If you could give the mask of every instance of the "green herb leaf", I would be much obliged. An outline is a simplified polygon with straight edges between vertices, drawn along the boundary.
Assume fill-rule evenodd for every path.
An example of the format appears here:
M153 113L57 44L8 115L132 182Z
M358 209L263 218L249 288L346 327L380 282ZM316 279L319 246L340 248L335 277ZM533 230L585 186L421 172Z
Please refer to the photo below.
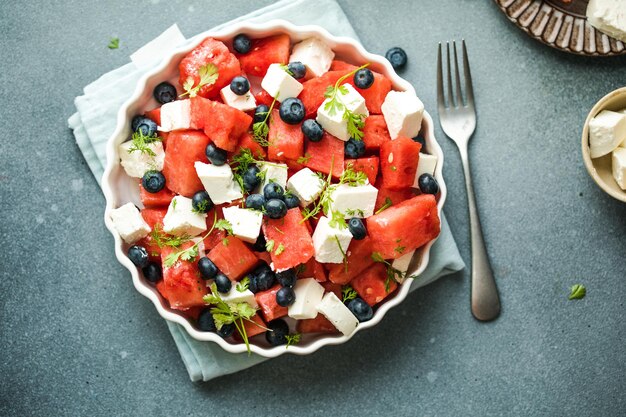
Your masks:
M156 134L149 136L144 135L140 129L132 134L131 140L132 146L128 150L128 154L136 151L143 153L153 157L157 156L150 145L151 144L162 140Z
M387 276L385 282L385 291L389 293L391 281L395 281L399 284L406 276L406 272L403 272L393 267L389 262L385 260L379 252L373 252L371 257L375 262L382 263L386 266L386 272Z
M338 211L333 211L331 214L331 218L329 221L329 226L334 228L341 229L347 229L348 227L346 220L345 222L344 214Z
M576 284L571 287L571 291L569 296L568 298L569 300L580 299L584 298L586 295L586 288L581 284Z
M286 348L295 345L299 343L301 339L301 334L299 333L294 333L296 334L286 335L285 337L287 341Z
M348 285L344 285L342 288L342 300L344 303L358 297L358 293L354 290L352 286Z
M217 80L219 75L217 66L211 63L207 63L207 64L200 67L198 71L198 76L200 79L198 84L194 86L195 82L194 77L188 77L186 81L182 84L185 92L178 97L189 95L189 97L195 97L202 87L214 84Z
M346 254L342 247L338 237L337 235L334 235L334 238L342 255L342 258L345 272L347 273L348 271L347 255Z
M386 197L385 200L384 204L377 210L376 210L375 214L378 214L383 211L392 206L392 200L388 197Z
M269 132L269 123L271 119L271 114L277 100L277 96L272 102L267 113L265 114L265 118L261 121L253 124L253 139L260 145L265 147L269 146L269 142L267 137ZM262 114L261 112L257 114Z
M285 72L289 75L293 77L294 76L293 72L289 69L288 65L284 64L279 64L279 67Z
M341 100L341 95L347 95L348 91L347 87L341 84L348 78L359 70L369 66L369 63L361 66L339 78L333 87L328 86L323 96L328 100L324 106L325 111L327 111L331 117L338 113L342 113L342 118L347 121L347 125L349 136L361 141L363 137L363 128L365 115L355 114L347 109L343 102Z
M274 244L274 240L269 240L267 241L266 242L266 251L268 252L272 252L274 248L275 242Z
M283 244L281 243L280 242L274 253L277 256L281 255L284 252L285 248Z
M304 156L300 157L297 159L297 163L301 164L305 164L310 160L312 156L307 152Z
M120 42L119 38L115 37L113 38L111 38L109 43L107 46L108 48L112 50L120 48L119 47Z
M150 234L152 239L157 245L160 248L167 246L175 248L180 247L184 243L190 240L192 237L186 234L179 236L170 235L164 232L160 223L156 223L153 229Z
M250 278L247 276L246 275L236 286L236 290L239 292L244 292L249 289L250 282Z
M215 229L226 231L229 235L232 235L233 233L232 225L228 220L224 219L219 219L221 220L217 220L214 224Z
M192 246L186 249L169 254L163 262L163 267L171 267L180 260L186 261L190 261L194 259L198 256L199 252L198 246L200 242L204 241L215 229L225 230L226 225L230 226L229 222L223 219L218 220L216 211L214 213L214 219L211 227L207 233L203 236ZM229 231L232 233L232 226ZM179 246L185 242L180 242ZM188 237L185 241L189 240ZM173 200L174 203L177 200Z

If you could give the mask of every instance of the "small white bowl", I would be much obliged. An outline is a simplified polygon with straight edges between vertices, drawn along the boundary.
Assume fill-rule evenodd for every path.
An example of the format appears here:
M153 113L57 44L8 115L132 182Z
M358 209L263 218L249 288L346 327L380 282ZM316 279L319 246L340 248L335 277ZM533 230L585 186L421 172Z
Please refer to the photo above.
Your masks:
M151 94L153 89L162 80L177 80L178 64L182 58L206 37L229 41L237 34L244 33L254 38L264 37L286 32L294 42L314 35L325 41L335 52L337 58L353 63L371 62L370 69L383 74L391 80L394 89L414 92L412 85L398 76L385 58L368 52L355 39L334 36L319 26L296 26L283 20L273 20L262 24L238 23L217 31L208 31L194 38L195 42L172 53L139 80L134 94L123 104L118 113L116 130L107 143L107 164L103 178L102 186L106 199L105 224L114 237L116 257L130 271L135 288L153 302L158 312L163 318L181 325L196 340L215 342L228 352L241 353L247 350L243 343L231 343L214 333L198 331L182 314L170 308L155 288L144 279L126 255L127 246L122 240L113 225L109 215L111 210L127 202L132 202L141 207L136 179L128 177L119 163L118 146L129 138L131 117L157 106ZM300 343L287 349L283 346L272 347L263 341L258 344L251 343L250 348L252 352L265 357L276 357L285 353L304 355L312 353L323 346L345 343L355 334L380 322L389 309L397 305L406 298L413 279L409 278L384 302L378 306L372 320L360 324L350 336L317 334L304 335ZM438 210L441 215L447 192L442 175L443 153L435 138L432 117L425 111L422 129L426 142L426 150L438 158L435 176L440 186ZM432 241L416 252L409 271L410 275L420 275L428 264Z

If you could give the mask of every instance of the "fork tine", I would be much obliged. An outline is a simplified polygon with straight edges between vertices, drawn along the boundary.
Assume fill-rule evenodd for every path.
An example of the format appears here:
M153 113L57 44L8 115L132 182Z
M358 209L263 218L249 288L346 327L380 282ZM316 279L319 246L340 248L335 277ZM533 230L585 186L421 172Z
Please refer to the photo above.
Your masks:
M453 50L455 69L455 80L456 102L459 107L464 106L463 100L463 96L462 96L460 79L459 68L457 53L456 41L453 41Z
M438 108L441 113L445 109L445 104L443 88L442 55L442 46L440 42L438 46L437 65L437 98Z
M463 38L462 42L463 56L464 71L466 91L466 98L467 106L474 107L474 98L473 87L470 69L467 51L465 40Z
M447 56L447 93L448 107L455 107L456 103L454 102L452 90L453 88L452 84L451 69L450 50L450 46L449 42L446 42Z

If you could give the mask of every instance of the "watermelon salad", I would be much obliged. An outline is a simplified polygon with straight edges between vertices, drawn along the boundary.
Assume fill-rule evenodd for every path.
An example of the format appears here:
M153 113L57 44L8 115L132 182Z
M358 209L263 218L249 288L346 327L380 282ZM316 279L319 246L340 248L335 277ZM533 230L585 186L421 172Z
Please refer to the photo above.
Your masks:
M119 146L120 163L129 177L136 178L143 209L129 202L111 211L111 221L126 244L127 256L172 308L184 316L201 332L215 332L232 343L293 346L305 334L352 334L360 322L370 320L379 305L393 295L406 278L413 254L440 234L440 221L437 208L440 187L433 176L438 158L428 153L421 130L424 106L413 92L395 91L389 78L370 69L368 62L343 62L324 42L315 37L294 42L285 34L257 39L241 34L229 41L206 38L179 62L179 80L163 80L152 92L159 106L132 118L130 139Z

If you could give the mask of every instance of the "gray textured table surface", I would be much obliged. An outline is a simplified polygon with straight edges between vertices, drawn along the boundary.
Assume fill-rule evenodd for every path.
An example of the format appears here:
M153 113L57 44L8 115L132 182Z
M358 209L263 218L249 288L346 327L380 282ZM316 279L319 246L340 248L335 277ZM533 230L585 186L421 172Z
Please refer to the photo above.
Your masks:
M269 2L240 0L216 1L204 6L198 1L105 1L86 5L84 1L69 0L61 2L4 2L0 3L2 128L0 134L0 369L0 414L49 416L114 415L264 416L269 415L473 415L617 416L626 414L626 368L624 304L626 265L626 206L604 195L586 174L579 153L581 125L590 107L604 94L625 84L626 59L588 59L567 55L544 47L510 24L490 0L459 0L376 2L339 0L367 48L378 53L398 44L407 50L411 63L403 74L413 84L428 108L434 110L436 41L464 37L469 41L480 121L470 151L484 231L503 300L503 314L495 323L479 324L470 317L468 272L449 277L417 292L389 314L378 328L360 334L346 345L326 348L309 357L284 356L237 374L199 385L191 384L165 325L149 301L134 291L128 273L115 261L111 237L101 221L104 200L65 124L73 109L72 100L86 83L127 61L127 55L175 21L190 36ZM436 130L447 158L444 171L450 192L445 210L465 260L470 260L465 194L459 158L454 145ZM567 301L570 285L580 282L589 288L583 301ZM110 36L121 37L121 48L113 52L105 48Z

